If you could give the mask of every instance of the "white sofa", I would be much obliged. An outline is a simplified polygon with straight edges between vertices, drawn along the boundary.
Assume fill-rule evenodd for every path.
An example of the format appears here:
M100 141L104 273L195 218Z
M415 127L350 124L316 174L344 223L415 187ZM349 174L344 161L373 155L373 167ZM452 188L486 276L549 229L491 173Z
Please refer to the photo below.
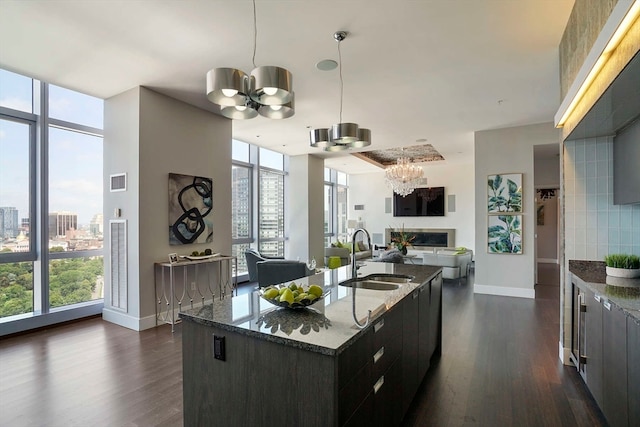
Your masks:
M473 251L469 249L443 248L434 248L434 250L429 252L425 251L422 255L423 258L422 263L425 265L439 266L443 268L443 278L448 279L459 279L462 277L467 277L472 261L473 255Z
M345 247L328 247L324 249L324 266L328 265L329 257L340 257L342 266L350 264L352 255L350 249ZM364 244L361 244L362 249L355 252L355 260L361 260L368 259L372 257L372 251L365 242Z

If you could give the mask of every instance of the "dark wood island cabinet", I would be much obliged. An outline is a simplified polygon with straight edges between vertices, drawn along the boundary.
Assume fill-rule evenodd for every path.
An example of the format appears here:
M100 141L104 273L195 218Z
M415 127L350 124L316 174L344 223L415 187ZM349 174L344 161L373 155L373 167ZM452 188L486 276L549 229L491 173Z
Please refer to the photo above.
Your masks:
M184 427L204 425L239 426L281 425L330 426L398 426L429 366L432 355L439 358L441 345L442 287L441 269L437 267L367 263L360 270L360 275L383 273L410 274L416 279L392 291L356 290L357 314L364 319L367 310L372 310L372 321L363 329L356 328L352 316L352 289L337 285L351 275L348 268L331 270L296 282L324 285L327 294L324 300L305 310L290 310L273 307L255 292L215 302L180 314L183 322Z
M572 349L571 358L608 422L613 427L640 426L640 279L627 279L611 278L606 276L604 263L595 261L570 261L569 265L572 276Z

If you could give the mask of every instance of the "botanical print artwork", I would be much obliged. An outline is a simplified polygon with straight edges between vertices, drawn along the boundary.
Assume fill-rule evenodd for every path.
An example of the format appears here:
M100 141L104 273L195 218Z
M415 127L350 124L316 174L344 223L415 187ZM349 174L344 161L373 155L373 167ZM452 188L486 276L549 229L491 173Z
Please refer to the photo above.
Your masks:
M169 235L170 245L197 243L209 243L213 242L212 203L212 179L209 178L169 173Z
M497 174L488 176L488 213L522 212L522 174Z
M493 215L488 217L488 253L515 254L522 254L522 215Z

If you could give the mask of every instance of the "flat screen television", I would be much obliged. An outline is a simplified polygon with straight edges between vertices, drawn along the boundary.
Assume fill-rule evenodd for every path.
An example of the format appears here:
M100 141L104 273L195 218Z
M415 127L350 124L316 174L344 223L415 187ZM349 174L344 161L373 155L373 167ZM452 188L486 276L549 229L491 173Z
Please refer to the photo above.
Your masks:
M444 187L432 187L428 188L417 188L410 194L404 197L394 193L394 200L393 211L395 217L408 216L445 216L445 194Z

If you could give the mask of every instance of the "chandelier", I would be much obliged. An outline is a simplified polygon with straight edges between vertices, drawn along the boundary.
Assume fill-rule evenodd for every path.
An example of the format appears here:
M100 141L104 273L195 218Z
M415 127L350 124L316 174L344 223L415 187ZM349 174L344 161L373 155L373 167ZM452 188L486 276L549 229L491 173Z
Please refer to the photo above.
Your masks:
M250 119L255 117L259 114L265 117L273 119L283 119L293 116L295 112L294 101L294 94L292 86L292 74L286 69L275 66L256 66L255 61L257 33L256 6L253 0L254 35L253 46L253 64L254 68L249 76L242 71L234 68L215 68L206 73L206 95L211 102L220 106L222 115L231 119Z
M405 196L412 193L421 181L424 173L422 168L412 163L408 157L399 157L396 164L385 169L385 180L388 186L396 193L404 197Z
M341 31L337 31L333 36L338 43L339 66L340 86L340 108L339 123L333 125L329 128L312 129L310 132L310 146L315 147L322 148L326 151L332 152L346 150L352 148L359 148L371 145L371 132L369 129L361 128L355 123L342 123L343 97L343 89L342 64L340 46L340 42L344 40L347 36L347 32Z

